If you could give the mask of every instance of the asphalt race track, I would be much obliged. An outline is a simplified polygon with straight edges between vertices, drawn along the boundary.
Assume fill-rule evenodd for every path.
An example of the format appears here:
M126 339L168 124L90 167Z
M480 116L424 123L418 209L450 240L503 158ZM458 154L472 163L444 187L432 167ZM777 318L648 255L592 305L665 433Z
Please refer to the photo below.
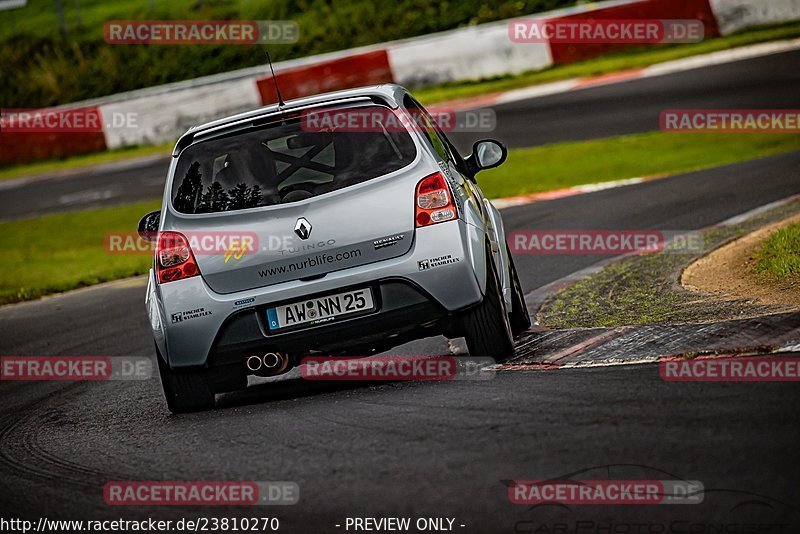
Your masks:
M525 147L562 141L583 140L658 130L660 113L665 109L737 108L742 109L795 109L800 107L800 69L788 67L800 64L799 50L694 70L511 103L495 107L497 126L496 132L455 134L451 136L461 152L467 154L475 140L488 137L496 138L510 147ZM52 212L161 198L168 165L165 159L138 166L24 183L17 185L0 183L0 219L11 219Z
M760 523L762 532L797 532L800 527L800 464L796 458L800 434L800 391L795 383L666 384L652 364L536 372L502 372L487 381L329 385L290 379L251 387L247 391L220 397L214 412L177 416L168 415L158 380L96 383L2 382L0 388L0 501L18 517L62 519L242 517L278 516L283 532L340 532L347 516L454 517L456 531L468 533L558 532L556 525L585 525L583 532L667 532L669 524L693 532L748 532L710 528ZM645 183L508 209L504 213L507 231L569 228L695 230L800 192L800 152ZM800 107L799 73L785 69L800 53L774 57L553 97L560 105L549 122L531 121L525 135L520 110L545 114L550 97L497 110L502 137L520 135L528 142L589 137L655 129L650 122L657 107ZM0 309L0 355L150 355L153 349L143 305L144 281L132 279ZM585 470L610 478L678 478L702 481L706 491L702 504L663 506L522 506L510 504L503 481L560 478ZM300 503L291 507L248 508L115 508L104 505L101 486L109 480L281 480L299 483ZM598 256L518 256L516 260L526 293L600 260ZM398 354L448 354L444 338L432 338L398 348ZM571 121L563 119L578 109L596 107L598 114ZM6 198L15 189L1 192L4 211L22 200ZM50 181L25 187L48 188ZM148 170L128 171L144 178ZM632 106L634 93L643 105Z
M658 130L661 111L668 109L773 109L792 108L798 104L797 86L800 81L800 71L786 66L800 64L800 51L787 52L661 76L633 80L621 83L590 88L524 101L509 103L496 108L499 139L512 147L524 147L556 142L588 140ZM460 142L459 150L470 149L472 141L482 138L481 134L472 134Z

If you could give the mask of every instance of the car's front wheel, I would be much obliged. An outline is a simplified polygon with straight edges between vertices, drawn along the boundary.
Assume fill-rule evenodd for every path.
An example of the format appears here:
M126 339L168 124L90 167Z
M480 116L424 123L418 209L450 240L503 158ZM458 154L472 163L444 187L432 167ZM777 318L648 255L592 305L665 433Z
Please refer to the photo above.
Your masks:
M214 407L215 396L213 391L202 371L198 370L175 370L169 367L157 349L156 357L163 389L168 408L173 413L184 413L198 411L209 410Z
M499 278L490 254L487 253L487 279L485 295L481 303L466 312L463 321L464 334L470 355L475 356L489 356L499 361L512 356L514 352L514 346L512 333L508 315L501 292Z

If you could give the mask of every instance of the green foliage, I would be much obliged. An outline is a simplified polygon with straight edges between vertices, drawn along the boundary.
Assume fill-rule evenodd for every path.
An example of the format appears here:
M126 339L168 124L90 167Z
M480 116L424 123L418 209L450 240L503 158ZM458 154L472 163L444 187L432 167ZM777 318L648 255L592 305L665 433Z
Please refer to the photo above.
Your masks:
M160 202L150 202L110 208L72 213L48 215L32 219L9 221L0 223L0 247L4 252L0 257L0 303L37 298L45 294L63 291L147 272L152 263L152 252L129 254L113 254L106 251L105 236L109 233L135 233L139 219L145 214L159 208Z
M376 2L372 0L221 0L131 0L124 2L110 2L102 0L78 0L81 25L73 4L62 0L68 29L66 38L62 35L53 0L30 0L26 7L0 13L0 63L3 67L3 82L0 86L0 102L5 107L33 107L59 104L263 64L262 47L241 45L107 45L103 39L103 25L110 20L212 19L217 20L295 20L300 27L300 40L294 44L269 47L275 61L382 42L573 5L576 0L400 0L393 2Z
M800 279L800 222L778 230L772 234L762 246L757 255L756 271L777 279Z

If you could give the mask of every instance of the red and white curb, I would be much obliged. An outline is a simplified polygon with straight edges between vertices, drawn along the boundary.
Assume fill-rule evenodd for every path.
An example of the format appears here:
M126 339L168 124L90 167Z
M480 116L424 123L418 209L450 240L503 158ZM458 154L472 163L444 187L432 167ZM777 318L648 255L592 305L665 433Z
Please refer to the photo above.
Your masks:
M498 209L503 209L530 204L535 202L552 200L590 193L643 183L667 177L669 175L656 175L648 177L639 177L595 183L578 185L572 187L523 195L493 199L490 202Z

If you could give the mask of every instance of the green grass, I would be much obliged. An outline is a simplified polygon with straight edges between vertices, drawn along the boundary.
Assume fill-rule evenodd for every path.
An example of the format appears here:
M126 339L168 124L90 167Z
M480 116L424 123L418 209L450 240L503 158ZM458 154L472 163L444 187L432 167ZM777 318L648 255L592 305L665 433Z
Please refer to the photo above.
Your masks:
M800 150L800 136L789 134L707 134L655 132L628 136L581 142L572 142L532 148L510 150L508 160L499 168L479 173L478 180L482 189L488 198L506 197L558 189L576 185L639 177L686 172L749 160L785 152Z
M5 303L36 298L46 294L64 291L120 278L146 273L153 258L148 254L110 254L105 251L104 239L107 232L135 232L139 220L145 213L158 209L161 202L147 202L112 208L43 216L38 218L13 221L0 223L0 247L4 252L0 257L0 303Z
M110 151L74 156L62 159L49 160L26 164L0 167L0 180L12 179L21 177L66 171L72 169L89 167L104 163L117 162L149 155L162 154L166 157L172 152L173 144L166 145L127 147Z
M800 37L800 21L751 28L723 37L712 38L699 43L642 48L633 48L571 65L553 67L548 69L475 82L456 83L415 90L415 96L424 104L471 97L573 78L593 76L646 67L652 65L691 56L714 52L752 44Z
M777 279L800 278L800 222L775 231L763 244L757 255L756 271Z

